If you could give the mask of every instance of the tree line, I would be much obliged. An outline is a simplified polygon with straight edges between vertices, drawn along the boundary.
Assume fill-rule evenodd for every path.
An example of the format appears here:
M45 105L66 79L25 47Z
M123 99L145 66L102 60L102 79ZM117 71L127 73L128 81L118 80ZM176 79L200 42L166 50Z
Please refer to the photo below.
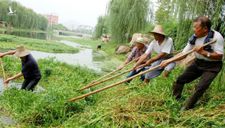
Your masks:
M43 16L34 12L33 10L25 7L20 4L20 3L13 1L12 2L8 0L1 0L0 3L0 21L6 22L8 26L11 26L15 28L27 29L38 30L43 30L43 31L47 30L48 24L48 23L47 19ZM16 10L15 14L11 15L8 14L9 11L9 7L11 7L13 11Z
M192 33L192 20L198 16L204 15L210 17L211 21L212 19L213 29L218 31L225 35L225 25L224 21L225 1L223 0L195 0L197 1L189 0L157 0L157 4L153 4L152 0L112 0L109 2L107 14L99 17L98 22L95 28L95 37L98 38L104 33L110 34L114 42L123 43L128 41L126 37L127 35L131 36L133 33L138 32L146 33L152 29L155 24L161 24L165 29L166 33L174 39L177 50L183 47L188 38ZM155 5L159 6L155 13L153 11Z

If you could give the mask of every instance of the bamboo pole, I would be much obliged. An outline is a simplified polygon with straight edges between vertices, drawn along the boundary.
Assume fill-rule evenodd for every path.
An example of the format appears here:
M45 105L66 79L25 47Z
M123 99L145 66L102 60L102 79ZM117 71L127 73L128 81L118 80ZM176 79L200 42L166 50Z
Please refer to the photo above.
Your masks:
M3 78L5 81L6 77L4 67L2 59L0 59L0 62L3 74Z
M8 85L4 83L5 79L6 81L6 76L3 63L2 59L0 57L0 62L3 74L3 81L4 86L6 86Z
M102 83L112 79L116 77L120 76L131 71L132 71L132 69L124 71L124 72L118 74L103 80L102 80L101 79L114 73L122 69L118 69L114 71L96 80L88 84L79 90L82 91L86 89L94 86ZM136 59L133 59L133 60L126 64L124 67L130 65L128 64L132 64ZM100 80L102 81L97 82L99 80ZM141 57L136 58L138 59Z
M133 79L134 78L144 74L151 71L156 69L160 67L159 65L157 66L156 66L152 68L142 72L138 74L128 78L124 80L110 85L97 90L91 92L77 97L69 99L69 102L75 101L89 96L91 95L102 91L113 87L128 81Z
M98 79L91 82L84 87L88 86L92 85L92 84L97 82L97 81L101 80L106 77L111 75L120 70L122 69L117 69L99 78ZM127 66L133 63L136 59L133 59L133 60L126 64L125 64L123 68L126 66Z
M86 89L97 85L110 80L116 77L120 76L133 70L134 69L130 69L130 70L125 71L119 74L106 79L102 80L98 82L91 83L80 89L80 91L82 91ZM144 64L142 65L140 65L139 68L145 67L147 65ZM97 81L97 80L96 79L96 81Z
M93 94L96 94L97 93L105 90L116 86L123 83L133 79L134 78L135 78L142 75L152 71L153 70L154 70L160 67L160 65L158 65L154 67L142 72L131 77L116 83L110 85L97 90L91 92L77 97L69 99L68 101L71 102L87 97ZM177 61L175 60L183 57L184 57L193 52L194 52L194 49L191 50L187 52L174 57L173 57L171 62L170 63L174 61ZM216 40L212 40L214 41L211 41L205 44L203 44L203 47L216 42Z
M112 80L112 79L122 75L129 72L133 70L134 69L131 69L127 70L123 72L108 78L100 81L98 82L93 83L86 86L80 89L80 91L85 90L86 89L97 85L107 81Z

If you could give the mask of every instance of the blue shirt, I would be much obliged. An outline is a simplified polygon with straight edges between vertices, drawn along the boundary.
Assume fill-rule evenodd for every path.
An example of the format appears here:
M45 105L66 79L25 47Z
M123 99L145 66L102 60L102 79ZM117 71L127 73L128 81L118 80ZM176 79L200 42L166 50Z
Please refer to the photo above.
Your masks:
M24 79L39 79L41 78L41 74L37 63L31 54L30 54L26 56L24 61L23 59L22 62L22 73L24 77Z

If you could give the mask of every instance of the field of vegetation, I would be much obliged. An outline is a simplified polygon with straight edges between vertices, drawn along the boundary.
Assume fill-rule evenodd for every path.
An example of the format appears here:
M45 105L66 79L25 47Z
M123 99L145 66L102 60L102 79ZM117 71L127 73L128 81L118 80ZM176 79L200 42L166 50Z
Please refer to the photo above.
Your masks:
M42 92L36 93L14 89L7 89L1 97L0 95L0 111L16 120L18 124L11 127L83 127L87 128L98 127L166 127L225 127L225 122L224 118L225 112L225 88L223 79L225 76L223 69L211 86L207 93L203 97L197 105L195 109L187 111L180 111L181 106L185 103L185 101L191 94L197 81L185 86L182 100L178 102L171 95L171 88L174 81L178 75L182 72L182 68L177 67L167 79L162 77L161 76L153 80L147 85L145 85L138 79L133 80L130 84L123 84L116 87L81 100L71 103L67 99L80 95L91 90L89 90L82 92L76 91L91 81L101 76L103 74L97 74L93 71L77 66L73 66L54 61L53 59L44 59L39 61L38 60L43 77L39 84L41 86L46 90ZM20 71L20 60L13 57L5 57L3 59L5 70L8 77ZM123 79L124 77L116 79L97 87L90 89L93 90L102 87ZM88 40L84 40L79 43L83 44ZM22 82L22 79L21 79L15 82ZM113 47L107 45L111 50ZM107 49L102 49L106 52L107 52ZM74 41L79 42L79 40Z
M93 80L105 74L98 74L94 71L80 66L74 66L55 61L53 58L37 60L42 74L42 78L38 86L44 87L44 91L36 92L32 92L10 88L6 89L0 96L0 127L7 128L35 128L49 127L66 128L168 128L221 128L225 127L225 61L223 61L223 68L219 74L205 94L196 105L193 110L183 111L180 110L184 103L193 92L198 81L197 80L185 86L182 97L180 101L176 101L172 95L172 84L185 68L177 66L167 78L160 76L150 81L150 84L145 84L137 78L130 83L122 84L118 86L80 100L75 102L68 102L69 99L91 91L117 82L124 79L126 75L82 92L78 90ZM159 24L163 26L167 35L173 38L176 50L182 49L190 36L193 34L192 25L192 20L198 16L208 16L212 22L212 28L220 32L224 37L225 33L225 25L224 18L225 4L224 0L188 0L184 1L180 0L157 0L157 10L154 9L156 5L150 0L110 0L107 6L104 16L99 16L97 24L93 33L95 40L89 39L77 39L64 37L63 40L69 40L86 46L93 49L93 54L101 54L92 59L102 59L102 54L110 61L104 63L108 69L103 71L110 71L118 66L114 62L116 58L123 61L126 55L117 55L114 53L117 46L129 42L129 38L135 33L146 33L152 30L155 24ZM67 29L60 25L49 28L48 26L47 19L41 15L15 1L7 0L0 0L0 8L1 30L20 30L34 32L53 33L52 29ZM80 50L55 41L34 39L0 34L0 52L6 51L15 48L19 45L25 45L28 49L46 52L57 53L76 53ZM7 78L21 71L20 59L11 56L7 56L2 59ZM13 119L17 124L6 125L2 122L2 115ZM99 39L104 34L111 35L111 41L106 44L102 43ZM8 11L10 7L16 11L16 15L8 16ZM21 78L12 82L20 83L24 80ZM99 44L103 45L101 50L96 49ZM0 69L0 77L3 77L2 69Z
M6 35L0 34L0 50L1 50L5 51L10 49L14 49L19 45L23 45L30 50L42 51L44 52L61 53L75 53L79 51L80 50L63 44L57 41L44 40L36 39L21 37L10 35Z

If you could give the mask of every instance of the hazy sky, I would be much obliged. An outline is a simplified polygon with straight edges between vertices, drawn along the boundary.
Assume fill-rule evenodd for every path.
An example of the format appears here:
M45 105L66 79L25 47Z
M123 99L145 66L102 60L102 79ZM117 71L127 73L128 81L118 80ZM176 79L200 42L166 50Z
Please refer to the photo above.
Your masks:
M17 1L20 3L24 6L32 9L36 12L42 14L55 14L59 16L59 22L62 23L67 23L65 24L71 23L81 25L89 25L94 27L95 26L97 22L97 18L101 15L103 15L105 14L107 5L110 0L15 0L13 1Z

